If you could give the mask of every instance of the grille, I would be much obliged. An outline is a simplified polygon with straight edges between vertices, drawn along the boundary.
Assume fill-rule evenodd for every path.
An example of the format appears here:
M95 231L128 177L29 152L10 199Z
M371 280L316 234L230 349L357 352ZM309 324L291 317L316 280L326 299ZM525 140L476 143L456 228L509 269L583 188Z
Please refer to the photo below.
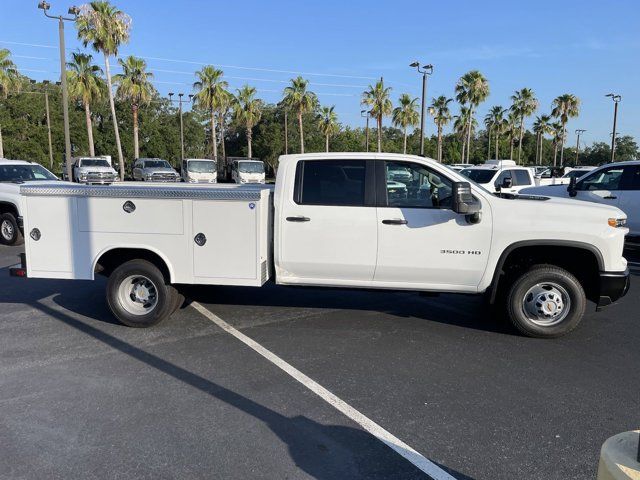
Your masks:
M153 173L152 176L152 181L159 182L174 182L176 181L176 177L174 174L170 173Z

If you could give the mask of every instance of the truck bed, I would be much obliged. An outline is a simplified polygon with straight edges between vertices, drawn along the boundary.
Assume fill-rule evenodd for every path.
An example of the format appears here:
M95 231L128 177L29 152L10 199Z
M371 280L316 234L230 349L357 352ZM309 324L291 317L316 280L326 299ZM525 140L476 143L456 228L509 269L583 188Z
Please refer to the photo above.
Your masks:
M98 263L105 254L117 255L116 249L145 249L158 256L167 265L171 283L182 283L260 286L269 279L272 187L263 185L203 185L173 184L169 185L121 184L106 186L79 185L61 182L23 184L20 189L24 202L27 269L29 277L81 279L92 279Z

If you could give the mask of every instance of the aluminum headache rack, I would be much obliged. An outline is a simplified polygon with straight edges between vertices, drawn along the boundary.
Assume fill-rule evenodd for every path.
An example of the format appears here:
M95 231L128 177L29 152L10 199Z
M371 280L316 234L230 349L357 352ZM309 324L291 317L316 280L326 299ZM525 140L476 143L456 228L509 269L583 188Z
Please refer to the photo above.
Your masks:
M194 184L180 184L156 186L118 184L116 185L101 186L78 184L47 183L40 184L25 184L20 186L20 193L24 196L57 196L119 198L144 198L222 200L236 200L256 201L260 199L262 190L273 190L273 186L267 185L221 185L209 186Z

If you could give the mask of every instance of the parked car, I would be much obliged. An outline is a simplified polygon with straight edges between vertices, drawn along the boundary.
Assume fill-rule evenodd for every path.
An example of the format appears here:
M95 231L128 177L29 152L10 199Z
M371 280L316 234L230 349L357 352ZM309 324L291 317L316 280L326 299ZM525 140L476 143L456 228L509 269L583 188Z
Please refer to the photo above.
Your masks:
M0 245L18 245L23 243L22 226L23 221L21 199L19 187L22 183L49 180L57 180L56 176L40 164L17 160L0 159Z
M491 192L496 193L498 192L512 194L518 193L521 189L533 186L535 182L532 170L527 167L520 167L516 165L515 161L509 160L490 160L484 164L463 169L460 173L471 180L481 185Z
M139 158L134 163L132 173L133 179L137 181L160 182L179 182L181 178L177 171L173 168L169 162L165 160L157 158Z
M72 181L77 183L107 185L119 181L119 175L112 165L111 156L100 156L96 157L77 157L72 159ZM66 166L66 162L63 165L63 179L67 181Z
M183 181L190 183L217 183L217 164L216 160L210 159L185 159L182 163L181 173Z
M629 290L629 271L622 255L626 216L619 208L561 199L494 195L431 159L409 155L354 153L321 153L280 156L275 187L263 186L114 185L100 189L50 184L20 186L25 205L26 255L21 266L10 271L16 276L76 279L93 279L98 272L107 276L106 299L113 314L125 325L148 328L171 315L182 301L176 284L261 286L271 278L281 285L338 287L480 294L502 307L517 329L527 335L548 338L567 334L580 323L589 298L602 307L616 301ZM413 181L428 183L429 198L391 195L386 172L408 169Z
M231 162L231 180L235 183L243 184L247 183L260 184L264 184L266 180L264 163L262 161L255 159L248 159L234 158Z
M570 198L609 205L617 207L624 211L628 217L628 225L630 232L627 240L631 243L640 243L640 161L631 161L606 164L597 168L575 180L575 184L543 186L521 190L522 194Z
M536 182L538 186L569 184L571 178L574 177L578 178L583 175L594 169L596 167L585 166L580 167L548 167L544 170L536 175Z

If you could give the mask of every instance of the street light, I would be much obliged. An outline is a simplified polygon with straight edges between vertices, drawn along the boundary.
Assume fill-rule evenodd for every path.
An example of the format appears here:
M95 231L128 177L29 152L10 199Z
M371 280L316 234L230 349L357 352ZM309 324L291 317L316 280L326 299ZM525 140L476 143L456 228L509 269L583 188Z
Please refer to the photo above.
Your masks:
M420 64L417 60L408 65L413 68L416 68L418 72L422 74L422 91L421 108L420 131L420 155L424 157L424 132L425 110L426 93L427 79L427 75L431 75L433 72L433 65L429 64L423 65L421 70Z
M586 130L584 129L577 129L576 128L575 133L577 135L576 148L576 160L575 165L578 166L579 164L579 151L580 137L582 133L586 132Z
M189 100L183 100L184 93L178 93L178 99L177 101L179 105L180 132L181 152L181 162L184 161L185 156L184 153L184 140L183 119L183 112L182 103L192 103L194 95L188 94ZM175 102L172 98L174 94L173 92L169 92L168 95L171 102Z
M370 112L367 110L361 110L361 117L366 117L366 125L365 144L366 152L369 152L369 124Z
M45 1L41 1L38 5L39 9L43 10L44 15L49 18L58 20L59 32L60 65L61 73L62 96L65 143L65 159L67 175L68 180L72 178L71 149L68 105L68 96L66 72L65 39L64 41L64 21L75 21L77 16L81 12L78 7L73 6L68 9L68 13L73 17L55 16L49 14L50 4Z
M614 103L614 112L613 127L611 149L611 162L613 163L615 158L616 138L617 138L616 134L617 116L618 108L618 104L621 100L621 95L610 93L604 96L611 98Z

